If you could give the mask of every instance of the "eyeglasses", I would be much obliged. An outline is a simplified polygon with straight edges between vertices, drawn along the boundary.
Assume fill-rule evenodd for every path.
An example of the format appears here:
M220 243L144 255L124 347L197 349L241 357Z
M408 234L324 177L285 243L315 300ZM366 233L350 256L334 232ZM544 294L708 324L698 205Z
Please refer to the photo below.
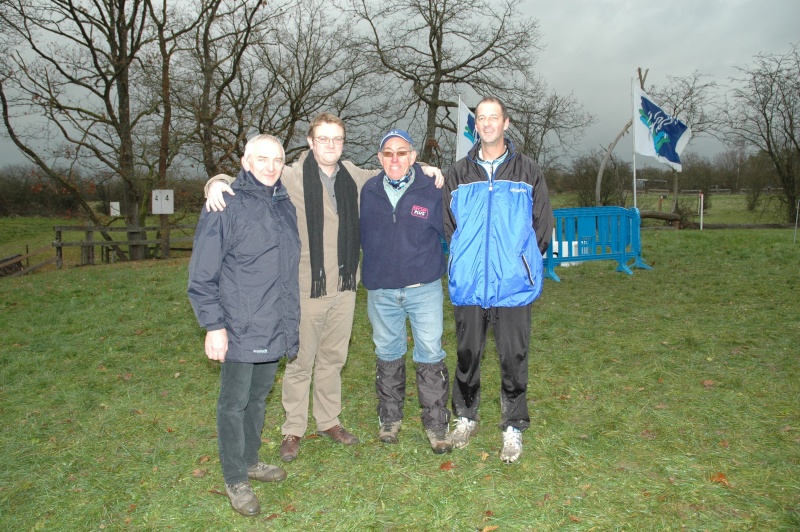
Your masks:
M399 158L406 157L410 152L407 150L399 150L395 152L394 152L390 150L385 150L381 152L382 156L390 159L395 155Z
M344 141L344 136L331 137L323 136L319 137L314 137L315 141L320 144L329 144L332 140L335 145L342 145Z

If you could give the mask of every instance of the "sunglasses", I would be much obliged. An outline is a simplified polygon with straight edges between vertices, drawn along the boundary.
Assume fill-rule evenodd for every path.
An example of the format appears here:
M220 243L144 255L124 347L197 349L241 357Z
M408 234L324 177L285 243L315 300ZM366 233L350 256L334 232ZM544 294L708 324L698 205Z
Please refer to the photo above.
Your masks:
M390 159L395 155L399 158L405 157L410 153L409 150L399 150L395 152L394 152L390 150L385 150L380 153L384 156L382 157L390 158Z

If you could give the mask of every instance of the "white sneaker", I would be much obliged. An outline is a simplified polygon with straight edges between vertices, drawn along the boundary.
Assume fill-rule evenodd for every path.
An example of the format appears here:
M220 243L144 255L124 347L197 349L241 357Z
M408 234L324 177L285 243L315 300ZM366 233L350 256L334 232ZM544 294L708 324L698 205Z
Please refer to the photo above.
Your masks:
M476 434L478 430L478 422L464 417L458 417L455 422L455 427L450 436L453 447L459 449L466 447L469 443L470 438Z
M502 433L503 447L500 456L501 460L506 463L512 463L518 460L522 453L522 433L516 427L508 426L506 430Z

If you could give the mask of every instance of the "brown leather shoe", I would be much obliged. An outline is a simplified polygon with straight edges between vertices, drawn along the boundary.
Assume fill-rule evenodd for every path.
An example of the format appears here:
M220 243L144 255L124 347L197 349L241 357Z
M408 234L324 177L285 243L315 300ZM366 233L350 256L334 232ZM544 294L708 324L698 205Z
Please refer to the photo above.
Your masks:
M292 435L286 435L282 441L280 448L280 456L283 461L287 462L295 460L298 456L301 437Z
M326 436L332 439L336 442L346 445L354 445L360 442L358 438L346 431L342 425L337 425L324 431L318 431L318 435L322 436Z

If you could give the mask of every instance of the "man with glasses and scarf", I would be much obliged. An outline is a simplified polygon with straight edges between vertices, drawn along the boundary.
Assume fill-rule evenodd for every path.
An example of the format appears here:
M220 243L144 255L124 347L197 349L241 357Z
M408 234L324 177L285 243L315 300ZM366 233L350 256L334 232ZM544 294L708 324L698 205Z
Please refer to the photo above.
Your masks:
M282 401L286 416L282 429L283 438L280 448L281 460L291 461L297 458L301 441L308 427L309 398L313 381L313 402L312 411L318 434L341 444L350 445L358 443L358 438L343 427L339 417L341 413L341 371L346 361L354 314L360 246L358 195L364 183L379 172L360 168L349 161L340 161L346 134L343 120L329 113L322 113L313 119L308 129L307 140L310 150L303 153L296 163L284 168L282 180L296 208L301 245L299 272L301 313L300 322L300 343L298 355L287 363L282 386ZM207 209L217 211L225 208L223 192L231 193L229 185L234 179L219 174L207 182ZM425 167L424 172L437 178L437 186L441 186L443 179L439 168Z

